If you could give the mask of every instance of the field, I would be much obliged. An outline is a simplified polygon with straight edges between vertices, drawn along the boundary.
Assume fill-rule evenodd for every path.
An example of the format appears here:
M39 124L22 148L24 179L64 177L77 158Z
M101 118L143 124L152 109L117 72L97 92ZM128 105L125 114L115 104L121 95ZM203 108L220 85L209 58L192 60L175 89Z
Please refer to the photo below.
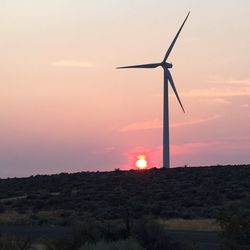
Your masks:
M142 217L147 216L168 219L178 218L187 219L214 219L224 209L233 208L240 208L242 214L250 214L250 166L215 166L217 167L187 168L180 168L167 170L159 169L154 169L147 171L128 171L96 172L86 172L71 174L64 173L48 176L33 176L26 178L0 179L0 223L37 224L44 225L48 224L63 225L68 225L87 217L93 217L99 219L111 220Z
M228 211L245 220L250 217L250 165L244 166L220 166L195 168L155 169L144 171L123 171L117 170L109 172L84 172L71 174L63 173L55 175L33 176L26 178L0 179L0 230L21 233L34 234L34 229L38 230L38 238L40 230L44 230L44 235L61 235L56 228L63 228L67 230L83 223L90 231L94 228L89 226L89 220L93 220L90 225L95 225L102 235L108 234L103 228L106 223L111 223L111 234L119 239L123 239L128 243L138 248L136 238L133 233L134 228L145 220L157 224L161 229L156 230L154 225L145 224L157 231L165 230L170 236L183 242L187 239L197 238L203 247L191 249L214 249L218 246L218 234L225 231L224 225L232 218L237 218L233 225L243 229L240 218L227 215ZM129 234L135 237L129 243ZM164 238L164 233L158 233ZM143 232L144 227L140 227Z

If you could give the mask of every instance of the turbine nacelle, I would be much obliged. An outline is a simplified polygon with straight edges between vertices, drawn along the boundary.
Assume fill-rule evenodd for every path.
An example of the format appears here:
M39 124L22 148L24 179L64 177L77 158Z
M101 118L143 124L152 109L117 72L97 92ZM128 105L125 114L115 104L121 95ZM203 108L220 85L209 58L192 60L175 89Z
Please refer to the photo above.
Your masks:
M173 66L173 64L172 63L162 62L161 65L163 69L170 68L174 67Z

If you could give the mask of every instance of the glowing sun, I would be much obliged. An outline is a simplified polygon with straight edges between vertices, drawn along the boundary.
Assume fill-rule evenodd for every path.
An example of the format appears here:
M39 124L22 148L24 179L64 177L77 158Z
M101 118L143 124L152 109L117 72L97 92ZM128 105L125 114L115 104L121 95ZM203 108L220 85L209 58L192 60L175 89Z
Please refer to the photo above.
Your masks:
M148 164L146 158L146 156L144 155L140 155L136 157L137 159L135 163L136 167L140 169L144 169L147 168Z

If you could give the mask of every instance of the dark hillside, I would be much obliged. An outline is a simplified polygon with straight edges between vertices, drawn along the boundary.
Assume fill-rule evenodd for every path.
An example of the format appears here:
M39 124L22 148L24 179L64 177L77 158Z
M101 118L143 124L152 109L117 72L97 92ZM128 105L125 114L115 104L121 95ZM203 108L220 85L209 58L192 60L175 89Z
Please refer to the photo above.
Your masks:
M60 214L66 224L71 223L73 218L82 218L88 216L93 216L100 219L112 219L133 217L137 218L144 215L157 216L168 218L215 218L220 210L225 208L240 209L242 214L250 215L250 165L243 166L225 166L190 168L179 168L166 170L162 169L153 169L146 171L124 171L102 172L85 172L72 174L62 173L57 175L45 176L34 176L27 178L22 178L4 179L0 180L0 212L15 211L21 214L33 213L33 215L41 211L61 211Z

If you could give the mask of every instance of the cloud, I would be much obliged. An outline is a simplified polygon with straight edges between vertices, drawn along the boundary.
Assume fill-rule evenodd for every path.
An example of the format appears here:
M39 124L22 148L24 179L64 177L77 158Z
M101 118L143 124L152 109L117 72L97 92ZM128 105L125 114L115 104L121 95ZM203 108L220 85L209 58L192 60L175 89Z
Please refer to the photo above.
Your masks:
M233 79L229 80L225 79L226 80L220 79L215 79L207 82L213 85L217 85L210 88L196 89L192 89L188 91L184 92L180 92L181 97L182 96L191 97L207 97L212 98L210 97L216 98L217 103L222 103L221 100L225 97L250 96L250 79L245 79L241 80ZM158 95L153 95L156 97L163 97L163 94L156 94ZM170 93L170 96L172 97L175 95L172 93Z
M236 79L224 80L220 79L217 79L209 81L209 83L214 84L220 84L233 85L237 84L238 85L250 85L250 79Z
M215 114L217 115L214 115L210 117L193 120L190 120L178 123L171 124L170 127L173 128L186 126L199 124L204 123L215 120L221 117L219 114Z
M213 147L214 147L216 143L212 142L198 142L194 143L187 143L183 144L171 145L171 155L173 156L177 156L189 154L194 155L202 151L203 151L208 148Z
M209 81L210 84L217 85L210 88L202 89L193 89L189 91L180 94L183 96L194 97L212 97L219 98L216 100L222 100L222 97L227 97L246 96L250 96L250 79L240 79L242 80L236 79L229 79L231 80L225 79L217 79Z
M240 107L243 108L249 108L249 104L241 104Z
M158 129L163 128L162 121L155 119L155 120L139 122L132 123L125 126L120 129L120 132L125 132L141 130ZM211 121L219 118L221 116L217 114L215 115L210 117L192 120L189 120L177 123L171 124L170 125L171 129L172 128L187 126L199 124Z
M240 152L248 152L249 146L249 137L247 141L246 139L242 137L237 137L233 138L225 138L221 140L214 141L200 142L187 143L181 144L177 144L171 145L171 152L173 156L177 155L177 156L189 154L190 155L196 155L204 153L207 154L214 153L214 154L218 153L223 154L228 153L228 154Z
M231 102L223 98L208 98L210 99L204 98L206 99L200 99L199 101L204 103L215 104L222 104L227 105L231 103Z
M162 128L162 122L157 119L155 119L155 120L139 122L132 123L127 125L120 129L120 132L124 132L140 130L157 129Z
M53 67L72 67L89 68L94 67L94 65L88 62L83 61L69 60L60 60L58 61L52 62L51 65Z
M106 147L105 146L104 151L109 152L114 151L116 148L112 146L108 147Z
M204 89L194 89L190 91L182 93L182 96L193 97L226 97L245 96L250 96L250 86L240 87L234 86L236 87L231 87L221 88L223 87Z

